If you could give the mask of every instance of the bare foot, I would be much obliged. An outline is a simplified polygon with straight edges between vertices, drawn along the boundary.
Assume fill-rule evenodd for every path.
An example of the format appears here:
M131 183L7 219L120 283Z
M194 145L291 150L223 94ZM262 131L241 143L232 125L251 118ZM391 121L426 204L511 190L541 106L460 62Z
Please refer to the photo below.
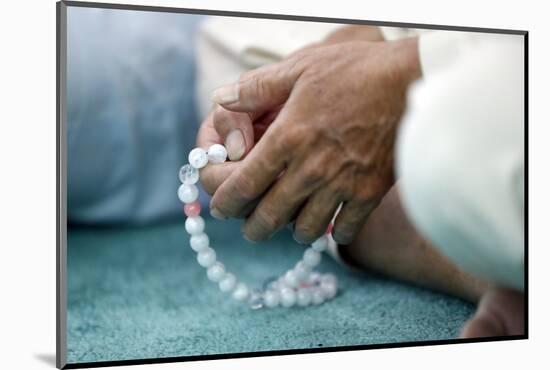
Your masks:
M474 317L465 324L461 332L460 337L467 338L520 335L524 334L524 294L518 291L505 288L495 288L486 292L481 299Z

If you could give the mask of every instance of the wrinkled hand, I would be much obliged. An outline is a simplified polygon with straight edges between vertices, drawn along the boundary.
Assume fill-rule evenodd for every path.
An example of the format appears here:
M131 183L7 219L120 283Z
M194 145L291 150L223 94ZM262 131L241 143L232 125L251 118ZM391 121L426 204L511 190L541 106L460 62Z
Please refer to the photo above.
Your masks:
M416 39L407 39L393 42L350 42L308 49L297 53L282 62L245 73L237 83L216 89L214 100L222 106L212 117L212 125L220 136L220 143L228 129L238 127L242 129L247 154L241 162L227 163L223 171L217 171L219 178L211 182L216 188L211 203L211 209L214 216L235 217L249 214L242 231L249 240L262 240L295 218L295 238L305 243L311 242L323 234L339 205L343 203L334 225L333 236L338 243L349 244L368 216L394 182L393 167L393 148L397 126L405 107L406 90L411 82L420 76ZM253 134L256 121L264 122L261 141Z
M216 190L229 176L232 172L237 171L242 162L236 162L246 155L261 138L280 110L280 107L276 107L267 113L257 117L251 114L227 111L222 106L217 106L205 119L202 123L199 130L197 138L197 146L205 149L214 144L222 144L226 146L229 161L221 164L207 166L201 169L201 182L204 188L209 194L213 194ZM248 214L243 212L242 217Z

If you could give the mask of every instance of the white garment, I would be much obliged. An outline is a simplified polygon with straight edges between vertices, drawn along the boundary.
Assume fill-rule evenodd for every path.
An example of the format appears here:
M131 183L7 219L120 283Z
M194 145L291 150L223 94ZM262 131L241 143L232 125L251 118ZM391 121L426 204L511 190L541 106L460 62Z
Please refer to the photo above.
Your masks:
M475 32L437 30L394 28L396 27L382 27L381 30L383 35L386 40L393 40L410 37L419 37L419 54L422 73L425 78L432 75L442 69L447 69L467 51L486 41L501 40L509 39L510 36Z
M322 40L330 33L342 25L327 23L291 21L281 20L226 17L210 17L202 26L198 42L197 57L198 78L197 83L197 99L200 114L203 118L211 109L210 95L213 90L221 85L236 81L243 72L277 61L307 45Z
M445 254L465 270L499 284L522 290L524 286L524 73L523 37L519 36L502 36L472 44L459 53L453 64L426 77L410 94L410 109L402 122L397 144L397 166L400 192L407 212L416 227Z

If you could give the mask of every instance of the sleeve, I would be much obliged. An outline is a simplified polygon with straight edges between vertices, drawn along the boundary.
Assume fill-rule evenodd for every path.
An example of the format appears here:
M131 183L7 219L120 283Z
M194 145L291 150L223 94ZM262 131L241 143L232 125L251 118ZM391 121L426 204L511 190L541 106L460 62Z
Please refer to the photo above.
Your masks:
M277 61L309 44L322 40L330 33L342 24L337 24L314 22L305 22L265 19L254 19L223 17L211 17L203 26L201 31L206 38L216 43L218 47L241 62L246 68L255 68L267 63Z
M412 29L393 27L381 27L382 34L386 40L391 41L409 37L418 37L420 62L422 73L424 78L428 78L439 71L449 68L464 54L479 46L479 44L487 41L500 39L506 37L506 35L501 35L477 32L452 31L440 30Z
M440 31L426 31L419 34L419 50L420 62L423 75L428 78L439 71L449 68L463 55L478 47L481 43L504 36L484 33L456 31Z
M266 19L254 19L227 17L210 17L202 25L197 44L197 87L196 94L201 117L205 117L210 110L212 105L209 97L212 90L223 84L231 82L238 78L241 73L267 64L276 62L307 45L321 40L341 25L328 23L290 21Z
M524 42L522 36L504 35L497 40L481 43L467 52L452 66L422 81L410 90L408 110L400 126L396 146L396 168L399 179L399 190L406 213L420 233L461 269L497 284L523 290L524 284L524 189L524 97Z

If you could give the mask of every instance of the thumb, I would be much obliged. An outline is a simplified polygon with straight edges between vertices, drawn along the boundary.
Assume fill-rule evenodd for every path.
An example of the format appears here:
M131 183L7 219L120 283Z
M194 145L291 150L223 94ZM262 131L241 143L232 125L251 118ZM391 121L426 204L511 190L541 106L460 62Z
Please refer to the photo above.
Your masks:
M300 74L298 63L290 64L287 62L282 62L250 71L242 75L238 82L222 86L215 90L212 95L212 100L229 110L237 112L252 112L259 114L284 103L288 97L294 85Z
M227 150L228 156L231 161L236 161L241 159L245 154L251 150L254 144L254 130L252 120L249 114L229 111L220 106L215 109L213 116L213 124L215 129L219 136L223 141Z

